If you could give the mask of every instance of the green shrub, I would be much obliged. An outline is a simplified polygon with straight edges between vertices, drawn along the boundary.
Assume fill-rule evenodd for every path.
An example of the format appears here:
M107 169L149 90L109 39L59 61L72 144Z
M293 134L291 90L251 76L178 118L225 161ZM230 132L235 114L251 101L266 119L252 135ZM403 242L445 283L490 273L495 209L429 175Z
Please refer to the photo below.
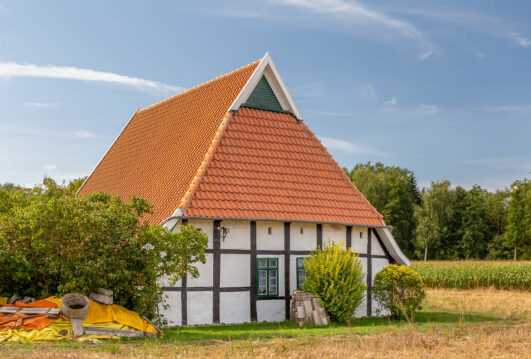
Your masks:
M390 311L392 316L402 318L409 320L413 320L416 312L421 309L423 300L425 299L425 293L422 280L419 274L407 266L400 266L391 264L375 275L372 291L374 298L380 305L376 313L381 314L382 310L386 309Z
M500 261L465 260L461 261L438 261L414 262L410 267L419 273L426 287L468 289L493 287L499 289L506 289L531 290L531 261Z
M332 243L323 249L319 248L312 252L309 257L305 262L306 278L303 287L304 290L314 293L318 296L324 308L332 320L344 321L352 317L356 309L363 300L366 288L365 281L365 275L362 268L362 264L357 254L348 250L343 249L343 243L336 244Z
M68 292L76 292L87 294L100 287L114 290L114 302L154 320L163 294L161 284L156 280L162 277L168 278L170 282L175 282L187 273L197 276L199 271L190 263L205 262L204 250L209 242L206 235L190 226L182 226L180 233L173 233L159 226L140 221L143 215L150 212L150 206L145 200L133 197L126 203L119 198L100 193L78 197L49 179L45 179L44 187L11 191L0 189L0 296L10 296L14 294L42 298L54 295L60 296Z

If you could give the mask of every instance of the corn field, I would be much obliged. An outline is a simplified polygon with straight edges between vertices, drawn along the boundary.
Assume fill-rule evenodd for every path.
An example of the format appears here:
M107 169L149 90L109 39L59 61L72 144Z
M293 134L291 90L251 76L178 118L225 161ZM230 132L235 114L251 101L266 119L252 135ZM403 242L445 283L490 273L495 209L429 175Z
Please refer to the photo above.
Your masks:
M418 272L421 276L426 287L439 288L454 288L463 289L484 288L493 287L497 289L508 289L531 290L531 261L432 261L422 262L418 261L412 263L411 268Z

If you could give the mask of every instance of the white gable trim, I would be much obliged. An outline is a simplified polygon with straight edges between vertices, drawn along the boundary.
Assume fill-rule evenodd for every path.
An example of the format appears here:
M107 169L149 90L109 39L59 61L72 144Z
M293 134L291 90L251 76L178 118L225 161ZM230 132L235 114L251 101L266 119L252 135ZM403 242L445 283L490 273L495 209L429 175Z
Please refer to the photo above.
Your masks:
M392 258L396 260L399 265L403 265L410 266L410 260L403 254L395 240L389 228L387 227L374 228L379 235L382 241Z
M297 119L302 120L302 117L295 104L270 55L266 53L253 73L230 107L229 111L235 111L239 109L242 104L246 102L255 88L262 75L265 76L283 109L283 110L291 112Z

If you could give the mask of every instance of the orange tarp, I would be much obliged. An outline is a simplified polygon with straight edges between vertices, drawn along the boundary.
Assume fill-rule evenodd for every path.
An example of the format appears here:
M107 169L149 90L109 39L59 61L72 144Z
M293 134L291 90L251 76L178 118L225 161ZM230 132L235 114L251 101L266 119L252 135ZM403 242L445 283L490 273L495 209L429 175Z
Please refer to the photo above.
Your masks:
M26 314L20 313L6 314L0 313L0 331L3 331L18 328L23 328L29 330L40 330L46 327L55 321L55 319L50 319L44 314ZM13 305L7 304L2 306L28 307L49 308L55 308L57 307L55 303L45 300L40 300L27 304L17 302Z

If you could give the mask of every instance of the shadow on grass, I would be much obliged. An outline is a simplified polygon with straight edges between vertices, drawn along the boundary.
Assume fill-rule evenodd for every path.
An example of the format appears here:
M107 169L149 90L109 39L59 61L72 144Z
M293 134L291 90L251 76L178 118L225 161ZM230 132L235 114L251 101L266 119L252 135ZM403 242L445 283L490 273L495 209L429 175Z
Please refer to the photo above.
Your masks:
M165 335L163 341L172 341L181 342L213 340L258 339L268 339L276 337L288 338L299 337L354 335L378 334L397 330L408 324L404 321L381 318L361 318L353 320L350 326L346 324L334 322L325 327L306 326L302 328L295 324L288 321L277 323L253 323L230 325L220 325L189 327L178 327L168 328L164 330ZM415 323L418 328L427 327L467 323L491 323L501 321L501 319L479 315L462 315L452 312L426 310L417 314Z

